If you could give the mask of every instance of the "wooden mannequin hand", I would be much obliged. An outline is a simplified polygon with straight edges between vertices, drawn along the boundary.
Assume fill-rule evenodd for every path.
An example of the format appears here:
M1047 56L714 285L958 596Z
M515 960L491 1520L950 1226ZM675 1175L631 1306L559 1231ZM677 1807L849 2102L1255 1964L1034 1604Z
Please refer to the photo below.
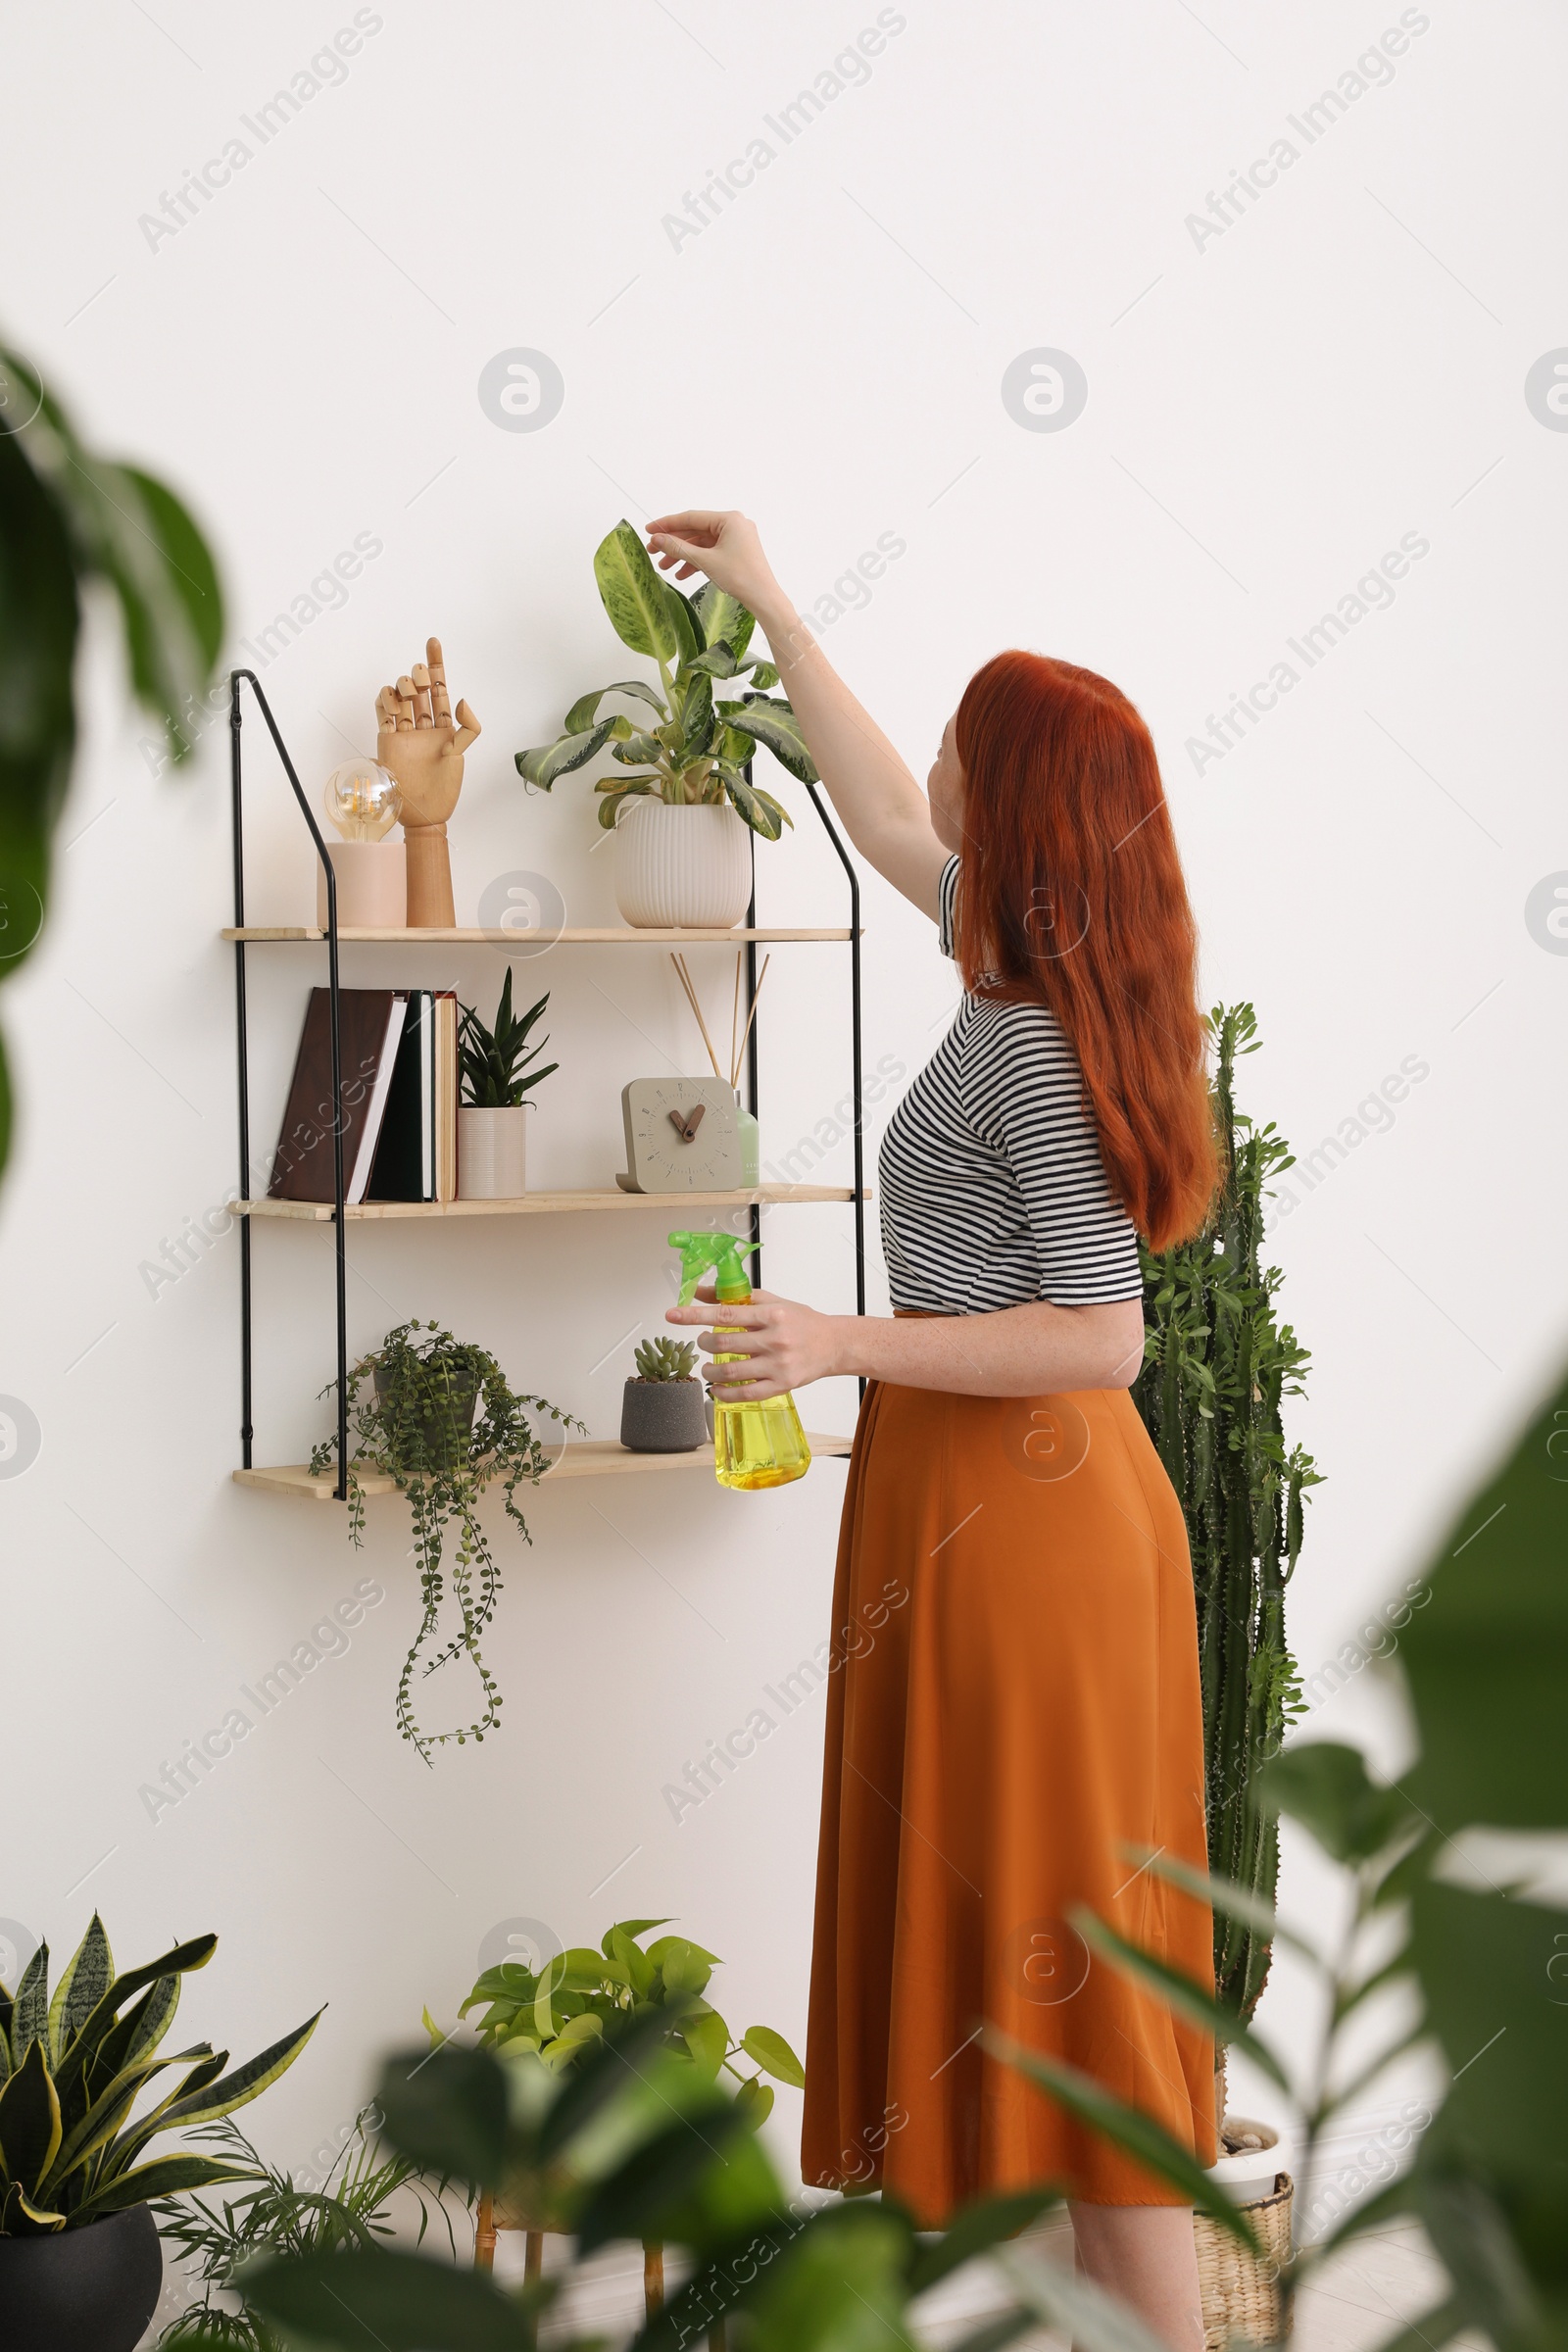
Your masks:
M465 700L458 704L455 722L449 700L440 641L428 639L426 661L380 692L376 705L378 727L376 758L398 780L405 832L444 824L456 807L464 775L464 755L482 729Z

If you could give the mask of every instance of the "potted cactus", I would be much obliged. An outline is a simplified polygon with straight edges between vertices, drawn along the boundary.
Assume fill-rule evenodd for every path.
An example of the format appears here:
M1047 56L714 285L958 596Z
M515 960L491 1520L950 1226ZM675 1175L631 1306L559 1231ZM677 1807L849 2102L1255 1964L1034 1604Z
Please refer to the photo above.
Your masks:
M696 1347L662 1336L640 1344L635 1352L636 1373L624 1383L620 1443L629 1450L656 1452L691 1451L710 1440L705 1385L696 1375Z
M530 1033L549 1004L548 992L521 1015L514 1014L512 993L513 971L509 963L492 1028L486 1026L472 1006L463 1006L458 1036L463 1100L459 1110L459 1197L466 1200L514 1200L525 1190L525 1113L530 1102L530 1090L560 1067L558 1062L532 1068L549 1038L529 1046Z
M516 754L515 764L527 787L548 791L559 777L584 766L605 749L620 770L598 781L600 825L617 830L615 883L619 911L633 927L732 926L743 917L751 895L752 838L778 839L790 817L779 802L748 780L747 765L760 742L798 779L814 783L817 774L789 703L768 693L780 674L767 659L748 652L756 618L737 599L708 583L691 599L660 576L636 531L623 518L595 551L594 573L609 618L625 645L659 664L660 688L637 678L592 690L574 702L555 742ZM637 717L599 714L611 696L642 706ZM745 681L723 700L714 697L725 682Z
M244 2065L228 2069L228 2057L202 2040L169 2058L156 2055L177 2008L183 1975L207 1964L219 1940L211 1933L177 1945L148 1964L119 1975L97 1913L50 1998L48 1945L39 1944L13 1992L0 1984L0 2338L7 2352L58 2352L76 2344L102 2352L133 2352L156 2309L162 2278L162 2248L149 2201L185 2189L253 2177L250 2170L185 2150L139 2161L155 2133L209 2125L258 2096L288 2068L314 2031L314 2017ZM188 2070L134 2120L131 2113L142 2090L169 2066Z

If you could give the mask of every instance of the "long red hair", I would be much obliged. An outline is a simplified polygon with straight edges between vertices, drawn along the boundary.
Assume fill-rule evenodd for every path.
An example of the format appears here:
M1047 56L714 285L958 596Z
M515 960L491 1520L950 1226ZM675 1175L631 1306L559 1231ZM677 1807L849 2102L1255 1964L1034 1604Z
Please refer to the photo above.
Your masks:
M1205 1070L1205 1034L1197 1000L1197 934L1152 738L1133 703L1102 676L1060 661L1014 649L996 656L970 679L956 715L955 745L964 775L964 849L955 946L966 987L983 995L1047 1004L1076 1051L1109 1184L1150 1246L1161 1250L1200 1231L1215 1190L1217 1163Z

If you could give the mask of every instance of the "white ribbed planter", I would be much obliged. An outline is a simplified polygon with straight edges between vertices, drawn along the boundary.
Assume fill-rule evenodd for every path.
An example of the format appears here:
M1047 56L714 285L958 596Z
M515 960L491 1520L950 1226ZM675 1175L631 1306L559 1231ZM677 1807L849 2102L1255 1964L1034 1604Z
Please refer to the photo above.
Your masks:
M732 927L744 918L751 895L751 846L747 824L729 806L678 806L637 796L624 802L616 824L615 886L617 904L624 920L633 927Z
M466 1106L459 1109L459 1199L473 1200L520 1199L525 1190L525 1125L527 1105L491 1108Z

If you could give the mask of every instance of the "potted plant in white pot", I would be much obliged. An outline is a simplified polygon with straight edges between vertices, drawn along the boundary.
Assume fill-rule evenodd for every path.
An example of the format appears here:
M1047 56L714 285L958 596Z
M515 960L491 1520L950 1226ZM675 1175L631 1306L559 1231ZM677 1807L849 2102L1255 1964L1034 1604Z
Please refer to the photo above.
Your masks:
M621 915L634 927L730 927L742 919L751 894L751 834L776 841L791 818L777 800L749 781L744 769L760 742L798 779L815 782L817 774L789 703L765 691L778 684L778 670L763 657L748 653L755 616L735 599L708 583L691 599L658 574L638 534L623 518L595 551L594 572L609 618L625 645L658 662L660 686L632 679L590 691L573 703L554 743L516 754L515 763L527 787L548 791L560 776L583 767L605 748L624 772L598 781L600 825L617 831L615 888ZM601 705L610 697L629 698L653 717L599 716ZM732 699L715 699L715 684L750 678Z
M62 2352L90 2345L92 2352L133 2352L154 2313L162 2284L162 2251L150 2201L183 2189L252 2178L251 2169L183 2150L139 2161L155 2133L209 2125L256 2097L287 2069L315 2029L315 2016L243 2066L228 2068L228 2054L201 2041L169 2058L156 2055L177 2008L182 1975L206 1965L219 1940L211 1933L177 1945L146 1965L118 1976L103 1924L96 1914L50 1998L48 1944L39 1944L13 1992L0 1985L0 2337L7 2352ZM168 2067L184 2067L184 2078L132 2119L140 2092Z
M624 1385L620 1442L629 1450L656 1452L691 1451L711 1441L707 1417L705 1385L696 1375L696 1346L661 1336L641 1344L635 1351L636 1372Z
M493 1029L486 1026L472 1007L463 1006L458 1034L463 1099L459 1110L459 1198L468 1200L514 1200L525 1192L525 1111L532 1102L528 1091L559 1068L559 1063L531 1068L549 1037L530 1047L529 1035L549 1003L549 992L518 1017L512 1010L512 967L508 965Z

